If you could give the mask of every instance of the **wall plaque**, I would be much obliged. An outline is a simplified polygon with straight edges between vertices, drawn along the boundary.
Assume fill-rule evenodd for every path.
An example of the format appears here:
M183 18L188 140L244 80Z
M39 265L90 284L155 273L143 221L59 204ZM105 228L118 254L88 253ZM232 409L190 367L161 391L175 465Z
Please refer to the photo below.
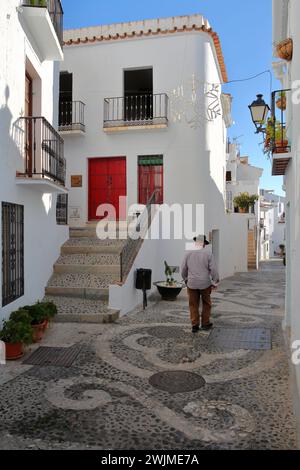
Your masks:
M71 187L82 187L82 175L72 175L71 178Z

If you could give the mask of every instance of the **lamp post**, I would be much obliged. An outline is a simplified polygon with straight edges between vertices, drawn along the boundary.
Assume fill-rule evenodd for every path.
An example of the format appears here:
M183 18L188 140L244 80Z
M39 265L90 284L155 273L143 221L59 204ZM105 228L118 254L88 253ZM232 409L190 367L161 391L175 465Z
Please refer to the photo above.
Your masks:
M266 129L263 126L266 122L268 114L270 110L269 104L268 106L263 99L263 95L262 94L258 94L256 99L249 107L251 114L252 120L256 128L256 133L266 133Z

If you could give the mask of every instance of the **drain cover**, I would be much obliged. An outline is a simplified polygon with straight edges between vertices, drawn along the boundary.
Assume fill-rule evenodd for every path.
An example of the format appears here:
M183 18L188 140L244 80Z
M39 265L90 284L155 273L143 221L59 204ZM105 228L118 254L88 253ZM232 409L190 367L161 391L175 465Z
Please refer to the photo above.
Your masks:
M197 390L203 387L206 383L203 377L193 373L184 371L167 371L165 372L160 372L150 377L149 382L152 386L158 389L172 393L176 393L189 392Z
M271 338L271 329L261 328L214 328L210 335L208 345L219 348L230 349L264 350L268 350L272 349Z
M40 347L29 356L22 364L41 366L70 367L80 352L80 348L77 346L68 348L50 347Z

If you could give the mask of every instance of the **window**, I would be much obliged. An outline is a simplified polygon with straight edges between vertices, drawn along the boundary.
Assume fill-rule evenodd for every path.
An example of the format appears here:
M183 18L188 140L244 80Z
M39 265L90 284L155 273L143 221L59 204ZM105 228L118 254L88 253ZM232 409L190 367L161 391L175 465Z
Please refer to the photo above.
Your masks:
M73 74L66 72L60 72L60 81L59 104L59 126L65 126L73 124L73 115L72 110L73 104Z
M152 195L154 198L153 204L163 204L163 155L155 155L153 156L140 156L138 160L139 184L139 204L147 205Z
M227 171L226 174L226 182L231 182L232 180L232 175L231 171Z
M11 303L24 295L24 206L3 202L2 203L2 305L3 307Z
M60 194L57 196L56 213L56 220L58 225L68 225L68 195L66 194Z

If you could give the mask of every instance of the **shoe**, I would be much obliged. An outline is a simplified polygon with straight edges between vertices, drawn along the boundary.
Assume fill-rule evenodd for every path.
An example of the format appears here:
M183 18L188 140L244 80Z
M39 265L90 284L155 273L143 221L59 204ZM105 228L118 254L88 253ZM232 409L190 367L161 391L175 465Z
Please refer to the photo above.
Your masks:
M192 333L196 333L199 332L200 328L199 326L193 326L192 329Z
M208 331L212 329L213 327L213 323L209 323L207 324L202 326L201 329L204 331Z

